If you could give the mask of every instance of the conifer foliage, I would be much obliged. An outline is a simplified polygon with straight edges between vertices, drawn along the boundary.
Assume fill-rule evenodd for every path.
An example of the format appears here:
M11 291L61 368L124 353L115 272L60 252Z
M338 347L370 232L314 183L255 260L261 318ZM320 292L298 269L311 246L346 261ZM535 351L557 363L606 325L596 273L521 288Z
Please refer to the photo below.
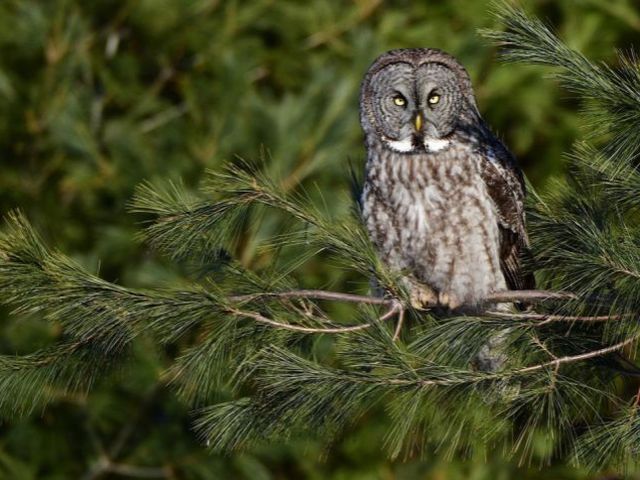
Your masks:
M379 263L360 221L356 206L349 215L333 218L304 191L288 191L264 173L261 162L234 162L221 171L210 171L196 193L175 184L142 184L130 207L148 220L141 239L191 272L180 289L133 290L103 280L45 244L19 211L8 216L0 242L0 300L17 314L36 314L63 326L61 341L27 356L0 356L0 412L10 416L46 407L53 391L87 392L108 369L117 369L137 337L145 337L177 353L163 378L194 410L194 430L213 450L234 451L267 441L287 441L310 433L329 447L333 439L374 409L384 409L390 421L383 443L391 458L411 455L437 447L451 454L499 449L525 462L538 457L541 440L546 446L543 461L562 455L590 468L634 469L640 443L640 391L634 381L637 369L632 363L640 333L640 239L638 151L640 147L640 72L633 56L621 56L619 66L594 63L562 43L544 24L504 4L498 8L506 30L485 34L502 47L506 60L550 65L561 82L584 101L588 134L567 157L571 170L570 178L545 196L531 194L528 219L539 292L508 293L493 299L531 301L531 308L513 313L489 310L473 317L412 310L396 276ZM319 289L297 274L297 268L314 257L353 273L354 292ZM476 371L470 364L479 349L498 333L503 337L507 366L498 372ZM249 265L235 254L250 228L274 261ZM371 297L368 285L372 277L388 294L384 297Z

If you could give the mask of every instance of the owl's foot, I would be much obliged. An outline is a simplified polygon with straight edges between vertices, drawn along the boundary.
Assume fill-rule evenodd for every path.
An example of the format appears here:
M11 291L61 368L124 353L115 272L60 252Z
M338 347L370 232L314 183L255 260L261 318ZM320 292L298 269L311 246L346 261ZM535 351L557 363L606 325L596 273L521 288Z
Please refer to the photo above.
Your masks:
M438 304L451 310L457 309L464 303L457 296L452 294L449 292L438 292Z
M414 283L411 290L410 299L411 306L415 309L420 310L435 306L438 304L438 295L432 288L427 285L423 284Z

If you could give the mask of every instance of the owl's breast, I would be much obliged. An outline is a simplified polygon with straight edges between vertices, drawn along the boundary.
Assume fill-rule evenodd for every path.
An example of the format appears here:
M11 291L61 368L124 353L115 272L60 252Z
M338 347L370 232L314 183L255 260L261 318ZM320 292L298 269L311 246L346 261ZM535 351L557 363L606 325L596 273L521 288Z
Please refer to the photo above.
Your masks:
M505 289L505 280L500 268L498 219L495 206L480 175L479 160L470 150L454 150L442 154L406 155L385 154L369 159L362 201L364 219L371 237L383 260L393 269L407 271L423 282L440 291L445 291L467 302L474 302L490 292Z

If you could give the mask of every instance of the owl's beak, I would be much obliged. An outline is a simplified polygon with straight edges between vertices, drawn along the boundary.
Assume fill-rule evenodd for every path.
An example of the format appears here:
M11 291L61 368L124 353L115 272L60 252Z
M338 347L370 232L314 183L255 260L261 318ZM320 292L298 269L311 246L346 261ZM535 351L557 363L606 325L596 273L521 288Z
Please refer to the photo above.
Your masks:
M414 125L417 132L420 132L422 128L423 122L423 118L421 113L419 112L418 112L415 117L414 121Z

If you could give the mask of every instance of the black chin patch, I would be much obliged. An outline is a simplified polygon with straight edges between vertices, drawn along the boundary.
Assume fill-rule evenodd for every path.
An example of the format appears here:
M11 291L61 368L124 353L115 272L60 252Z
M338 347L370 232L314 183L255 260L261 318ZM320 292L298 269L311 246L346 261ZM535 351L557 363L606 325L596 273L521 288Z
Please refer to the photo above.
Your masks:
M413 148L417 150L424 147L424 138L422 134L416 133L412 135L412 144Z

